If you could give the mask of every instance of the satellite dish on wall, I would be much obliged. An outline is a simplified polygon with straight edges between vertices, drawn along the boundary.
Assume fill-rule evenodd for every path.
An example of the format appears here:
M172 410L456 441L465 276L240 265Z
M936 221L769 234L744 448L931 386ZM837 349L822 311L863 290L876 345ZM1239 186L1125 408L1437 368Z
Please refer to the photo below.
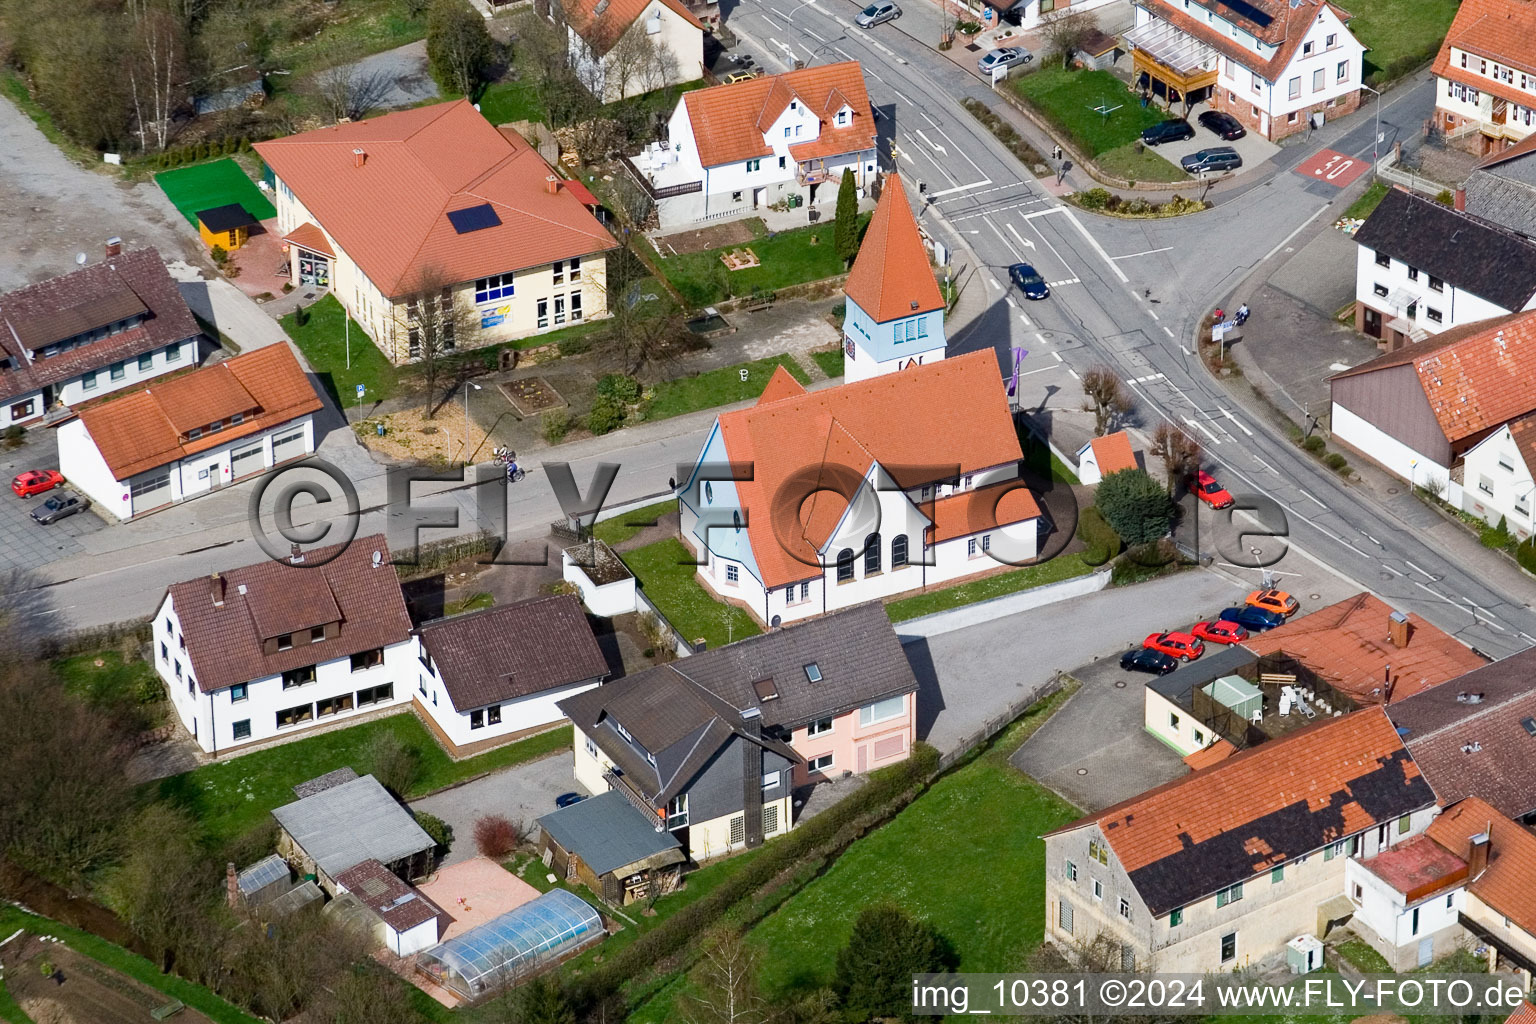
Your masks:
M83 266L87 260L87 255L83 252L78 252L75 258L75 262L79 265Z

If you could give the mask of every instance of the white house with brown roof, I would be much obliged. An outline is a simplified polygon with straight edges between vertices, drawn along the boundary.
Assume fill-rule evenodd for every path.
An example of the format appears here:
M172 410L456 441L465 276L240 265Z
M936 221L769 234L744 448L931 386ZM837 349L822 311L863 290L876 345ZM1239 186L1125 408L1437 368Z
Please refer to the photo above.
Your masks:
M416 631L419 642L415 702L444 747L456 756L476 752L562 723L567 719L556 703L600 684L610 670L577 598L567 595L542 597L428 623Z
M1348 29L1349 13L1326 0L1136 0L1134 27L1124 35L1132 50L1135 83L1161 101L1185 103L1185 110L1202 101L1237 118L1248 130L1275 141L1318 123L1351 113L1359 106L1364 49Z
M293 555L281 561L269 560L171 585L153 619L153 666L168 688L174 712L203 750L216 755L250 743L302 734L309 728L410 701L419 663L402 592L382 534Z
M613 102L703 77L705 24L680 0L561 0L572 63L581 82L602 102Z
M1490 156L1529 136L1536 127L1536 10L1526 0L1463 0L1432 67L1436 86L1435 121L1449 139L1463 139L1476 151Z
M401 364L422 355L421 324L447 321L420 306L450 301L457 310L474 310L478 327L466 338L451 330L441 347L466 349L507 341L607 315L605 256L617 243L571 187L515 132L492 127L466 100L417 108L259 143L256 147L274 175L278 226L289 246L294 283L324 276L333 294L393 363Z
M124 520L211 492L311 454L316 444L313 416L322 403L288 345L273 345L77 409L75 416L56 425L60 472L104 511Z
M844 169L851 169L860 188L868 186L877 174L876 126L860 65L854 60L688 92L681 98L668 124L668 142L656 144L632 161L641 184L654 199L662 228L740 217L798 195L808 205L834 200Z
M123 252L115 242L104 261L0 296L0 428L36 419L58 406L67 406L138 385L148 379L197 365L202 332L154 248Z
M953 580L1027 563L1037 557L1042 511L1018 474L1022 455L995 355L987 350L808 393L781 367L753 407L719 415L691 474L680 487L681 538L697 559L699 579L710 591L772 626ZM731 464L752 466L751 479L733 479Z

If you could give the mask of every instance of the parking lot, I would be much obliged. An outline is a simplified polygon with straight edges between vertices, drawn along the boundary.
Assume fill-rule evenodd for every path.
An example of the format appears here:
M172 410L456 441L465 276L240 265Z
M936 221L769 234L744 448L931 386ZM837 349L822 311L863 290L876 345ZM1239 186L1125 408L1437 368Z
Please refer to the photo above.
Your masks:
M468 860L477 855L474 837L474 823L480 816L495 814L519 821L536 833L536 818L556 810L555 800L560 795L571 791L585 792L574 779L571 752L563 751L547 757L490 774L457 787L426 797L411 804L412 810L429 812L447 822L454 830L454 842L443 862L445 866Z
M1279 151L1279 146L1251 131L1242 138L1234 141L1224 140L1208 129L1200 125L1197 117L1209 107L1201 103L1194 108L1187 119L1196 132L1193 138L1175 142L1164 142L1152 150L1178 167L1183 157L1201 150L1221 146L1233 147L1243 159L1242 171L1247 171L1267 161Z
M10 481L23 470L58 467L53 433L45 428L30 430L22 447L0 453L0 477L4 482L4 490L0 494L0 569L32 569L83 550L79 538L102 529L106 524L94 510L87 510L48 526L41 525L30 518L30 512L51 494L68 490L67 486L47 494L21 499L9 490Z

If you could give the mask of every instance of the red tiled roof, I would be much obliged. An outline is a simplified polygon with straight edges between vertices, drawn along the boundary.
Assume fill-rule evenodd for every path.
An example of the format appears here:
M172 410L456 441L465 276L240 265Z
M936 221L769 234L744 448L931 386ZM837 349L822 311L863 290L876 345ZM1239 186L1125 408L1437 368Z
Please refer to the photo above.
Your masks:
M831 129L840 140L846 138L847 148L836 153L861 152L876 147L876 128L860 65L853 60L689 92L683 97L702 165L708 168L770 155L773 148L764 140L764 132L795 97L821 116L823 133ZM852 109L852 127L839 130L831 128L833 112L823 110L834 90L844 97ZM803 157L837 155L817 152Z
M1530 96L1522 94L1512 86L1452 64L1451 51L1453 47L1519 70L1536 73L1536 6L1526 0L1461 0L1457 13L1432 66L1432 74L1451 78L1526 106L1532 105Z
M888 178L844 287L845 294L877 322L884 323L944 308L944 302L929 264L928 255L899 174L893 172Z
M411 627L400 585L383 535L356 538L349 544L307 550L303 564L267 560L222 572L224 606L213 605L213 582L207 576L173 584L169 590L185 641L193 675L202 692L210 692L336 658L407 641ZM330 623L339 621L339 632L328 632L321 648L296 642L290 650L265 653L263 641L283 633ZM373 551L382 553L381 565L372 564ZM395 686L409 685L397 678Z
M1467 864L1462 858L1434 841L1430 836L1421 834L1361 862L1361 866L1405 896L1410 903L1420 900L1438 891L1465 881L1467 874Z
M262 157L337 244L389 299L403 296L427 277L443 277L456 283L613 249L617 243L568 188L547 191L550 166L520 137L499 132L465 100L394 112L375 119L329 127L256 144ZM490 204L501 223L460 235L448 219L448 213ZM354 150L364 151L360 167Z
M1210 767L1223 761L1237 752L1237 748L1226 739L1218 738L1215 742L1204 748L1187 755L1182 759L1192 772L1197 771Z
M930 543L937 543L1037 518L1041 515L1038 503L1022 481L1016 480L960 492L933 502L933 524L929 532Z
M1485 158L1477 165L1477 169L1486 169L1517 158L1527 155L1536 150L1536 133L1532 133L1524 139L1500 152L1491 155Z
M1147 0L1144 4L1153 15L1215 49L1241 66L1258 72L1273 83L1289 68L1292 58L1303 42L1307 30L1318 17L1322 8L1327 7L1347 26L1352 16L1338 5L1321 0L1257 0L1251 5L1270 15L1268 24L1260 26L1243 13L1219 0L1195 0L1200 6L1212 9L1217 15L1242 28L1263 42L1278 46L1275 54L1266 62L1255 52L1173 5L1169 0Z
M320 228L312 222L306 222L284 236L284 241L297 245L304 249L335 258L335 254Z
M79 417L115 478L120 480L247 435L254 434L320 409L322 404L287 344L259 348L228 360L134 391L111 397L78 411ZM187 429L229 419L240 413L244 422L186 441Z
M1468 890L1494 910L1502 914L1530 934L1536 935L1536 901L1530 897L1536 890L1536 836L1480 799L1469 797L1448 808L1431 823L1425 834L1449 851L1463 857L1468 856L1471 836L1486 832L1490 834L1487 868L1468 882Z
M1097 824L1153 913L1157 915L1343 838L1433 803L1433 795L1382 709L1370 708L1312 726L1234 755L1205 770L1198 771L1089 816L1051 834Z
M1536 1005L1524 1000L1520 1005L1506 1020L1503 1024L1536 1024Z
M439 932L452 919L416 887L407 884L376 859L369 858L338 874L335 879L337 884L354 894L360 901L397 933L404 932L434 918L440 919Z
M649 6L651 0L562 0L567 22L589 45L600 56L607 53ZM658 0L702 33L705 27L684 5L676 0Z
M1486 665L1487 660L1456 639L1414 613L1408 615L1409 637L1407 647L1397 648L1388 637L1389 618L1393 610L1374 595L1363 593L1294 619L1275 629L1251 635L1242 645L1260 656L1282 652L1300 661L1331 685L1363 704L1387 703L1384 684L1388 668L1392 671L1391 701L1402 699Z
M806 390L782 364L776 367L768 383L759 397L757 404L771 402L805 393Z
M1536 411L1512 421L1508 424L1512 438L1529 472L1536 476Z
M1138 465L1128 435L1124 430L1095 438L1090 442L1101 476L1106 476L1111 473L1127 469L1137 469Z
M896 472L901 486L915 486L956 473L931 473L932 466L953 467L960 474L1017 462L1022 456L995 356L989 349L918 367L907 373L890 374L796 395L760 401L750 408L722 414L718 421L731 460L754 465L754 479L737 484L751 547L766 586L771 587L820 575L818 550L831 533L859 482L875 461ZM915 467L923 479L899 479ZM901 429L892 429L892 417L899 417Z

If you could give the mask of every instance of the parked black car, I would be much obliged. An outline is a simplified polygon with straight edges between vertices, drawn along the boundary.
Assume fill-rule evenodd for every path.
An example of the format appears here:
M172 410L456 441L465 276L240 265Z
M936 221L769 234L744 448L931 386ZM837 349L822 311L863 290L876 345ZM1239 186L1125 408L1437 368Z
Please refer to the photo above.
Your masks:
M556 799L557 808L564 808L585 800L587 795L576 792L568 792L558 796Z
M1140 137L1145 145L1155 146L1165 142L1179 141L1195 137L1195 131L1188 121L1176 118L1164 121L1143 130Z
M1031 264L1019 263L1009 267L1009 276L1011 280L1023 293L1027 299L1036 300L1047 298L1050 293L1048 286L1041 276Z
M1246 130L1236 118L1230 114L1222 111L1209 110L1200 114L1198 120L1202 127L1216 134L1221 138L1229 141L1243 138L1246 134Z
M49 498L41 505L31 511L30 515L39 524L48 525L87 509L90 504L89 499L72 494L61 494Z
M1164 676L1178 668L1178 661L1171 656L1149 648L1142 647L1127 652L1120 660L1121 670L1145 672Z
M1234 622L1255 633L1282 626L1286 620L1280 614L1252 606L1244 606L1225 608L1218 617L1222 620Z
M1231 147L1212 147L1184 156L1181 161L1181 166L1187 173L1196 174L1207 172L1220 172L1234 170L1242 166L1241 156Z

